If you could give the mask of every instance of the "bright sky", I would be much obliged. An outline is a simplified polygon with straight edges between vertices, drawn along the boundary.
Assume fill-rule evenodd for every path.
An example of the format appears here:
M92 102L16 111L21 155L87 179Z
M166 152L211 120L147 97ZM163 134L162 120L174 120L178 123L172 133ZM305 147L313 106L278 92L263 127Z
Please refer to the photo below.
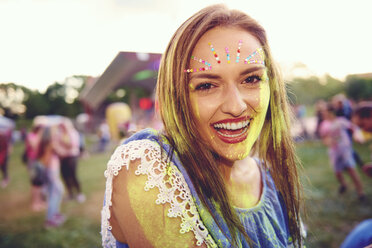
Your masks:
M348 74L372 72L372 16L370 12L372 8L372 0L314 0L310 1L300 0L230 0L222 1L200 0L26 0L0 0L0 83L13 82L34 89L45 90L47 86L57 81L61 82L67 77L75 75L85 75L98 76L103 73L119 51L163 52L172 34L181 23L199 9L213 3L224 2L230 7L243 10L259 21L267 31L274 58L283 66L284 73L289 73L287 68L296 63L303 63L316 75L327 73L340 79Z

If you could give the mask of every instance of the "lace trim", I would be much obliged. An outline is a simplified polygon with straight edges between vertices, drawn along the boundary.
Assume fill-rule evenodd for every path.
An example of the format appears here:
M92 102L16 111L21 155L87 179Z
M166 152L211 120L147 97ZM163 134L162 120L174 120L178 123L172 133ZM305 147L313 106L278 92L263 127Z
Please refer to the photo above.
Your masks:
M213 239L204 225L200 218L193 200L192 195L182 174L172 162L166 163L167 154L161 152L159 144L153 141L147 140L136 140L120 146L116 149L107 165L107 170L103 173L107 179L106 183L105 204L101 212L102 220L102 227L101 231L103 247L116 247L116 241L111 232L112 228L109 223L110 215L109 207L112 206L112 178L117 175L124 165L128 171L130 161L137 159L141 159L140 163L135 173L137 175L147 175L148 179L145 184L144 190L147 191L155 187L159 188L159 192L156 204L162 204L169 203L171 207L168 211L167 215L172 218L181 217L180 233L185 233L193 230L196 240L196 245L201 246L204 242L209 247L217 247Z

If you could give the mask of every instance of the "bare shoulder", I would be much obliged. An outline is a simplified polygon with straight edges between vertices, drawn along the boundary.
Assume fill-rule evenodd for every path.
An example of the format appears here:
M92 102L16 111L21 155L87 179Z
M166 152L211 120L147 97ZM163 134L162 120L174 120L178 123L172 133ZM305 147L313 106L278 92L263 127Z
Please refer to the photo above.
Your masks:
M194 232L190 230L186 232L181 230L181 226L183 219L179 216L170 214L174 206L169 198L175 197L172 192L176 192L176 188L172 191L173 186L172 180L168 180L171 172L165 158L166 154L161 152L159 144L153 141L147 140L140 141L133 141L118 148L111 158L112 173L115 175L112 179L111 215L110 222L112 228L112 232L116 239L123 243L128 243L130 247L196 247L196 238ZM199 247L206 247L203 243ZM165 192L165 188L169 189Z

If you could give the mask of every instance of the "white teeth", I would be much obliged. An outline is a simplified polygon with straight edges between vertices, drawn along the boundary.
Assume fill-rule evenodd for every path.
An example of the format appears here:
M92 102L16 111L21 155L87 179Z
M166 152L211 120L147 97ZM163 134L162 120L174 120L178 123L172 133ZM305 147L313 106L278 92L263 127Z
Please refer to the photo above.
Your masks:
M222 123L216 124L215 123L214 128L219 129L236 130L238 130L246 127L249 126L250 122L250 120L245 120L247 121L244 121L236 123L237 122L229 123Z
M231 138L237 137L241 135L242 134L247 131L247 128L244 128L240 133L236 134L233 134L229 135L231 134L227 134L221 133L221 132L217 130L218 133L222 136L228 137Z

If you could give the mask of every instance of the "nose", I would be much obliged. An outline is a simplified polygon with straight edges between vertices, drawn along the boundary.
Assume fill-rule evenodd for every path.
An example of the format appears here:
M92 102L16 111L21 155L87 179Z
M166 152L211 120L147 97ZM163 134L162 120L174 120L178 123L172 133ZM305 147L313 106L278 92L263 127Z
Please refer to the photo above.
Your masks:
M247 108L247 104L243 96L236 85L231 85L225 90L223 99L224 99L221 107L221 111L227 114L229 114L235 117L239 116L245 112Z

